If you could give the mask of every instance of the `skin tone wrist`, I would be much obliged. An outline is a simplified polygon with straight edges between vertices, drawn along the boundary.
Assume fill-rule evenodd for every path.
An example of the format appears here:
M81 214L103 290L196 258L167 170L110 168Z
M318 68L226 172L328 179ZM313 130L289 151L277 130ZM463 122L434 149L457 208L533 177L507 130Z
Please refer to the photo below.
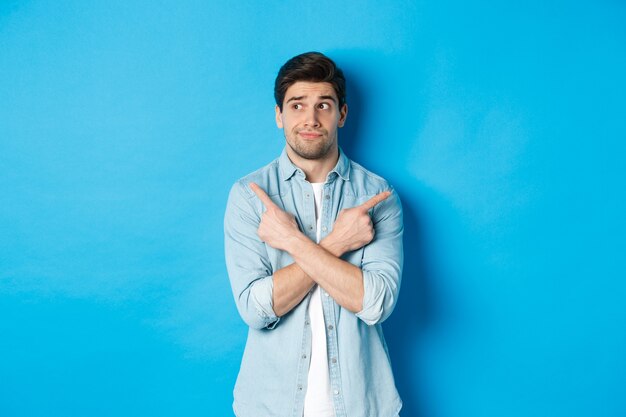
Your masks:
M332 232L330 234L320 241L320 245L330 253L336 257L340 257L346 252L345 248L341 246L336 242L334 241Z

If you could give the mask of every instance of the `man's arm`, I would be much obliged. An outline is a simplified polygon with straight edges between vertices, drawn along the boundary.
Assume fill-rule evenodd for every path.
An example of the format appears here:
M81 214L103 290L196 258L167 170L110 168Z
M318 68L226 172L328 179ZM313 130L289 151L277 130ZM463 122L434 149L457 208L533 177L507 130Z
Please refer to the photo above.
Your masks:
M294 217L280 209L257 184L251 183L250 187L267 208L262 217L258 232L260 238L274 248L288 252L297 262L274 273L274 310L278 316L289 311L300 302L315 282L322 286L341 306L355 313L362 311L364 293L363 274L361 269L339 258L345 252L359 248L370 242L374 235L374 229L368 211L388 197L390 192L381 193L359 206L341 211L331 233L318 245L313 242L299 230Z
M224 221L225 245L225 260L234 297L239 314L248 326L255 329L272 329L280 322L280 317L287 313L303 299L315 282L308 277L296 263L275 271L270 263L265 243L258 237L258 229L261 222L260 211L260 203L242 182L236 182L230 191ZM366 228L359 227L352 216L340 216L332 234L334 239L329 235L320 244L337 257L348 251L361 247L368 241ZM344 228L338 226L345 223ZM336 233L343 229L344 233ZM338 221L345 217L344 221Z
M273 329L280 320L272 308L273 281L272 276L272 268L267 251L266 245L258 238L257 231L260 220L259 212L260 206L253 195L242 182L237 182L232 187L229 195L224 220L224 234L225 260L236 306L241 317L250 328L257 329Z
M276 315L280 317L286 314L299 304L316 282L309 277L296 262L276 271L273 276L273 309ZM334 256L339 257L344 253L335 252ZM320 242L321 247L325 245L325 242Z
M363 309L355 315L369 325L380 323L387 319L394 309L397 301L401 283L403 264L403 216L401 203L398 195L394 190L389 198L377 206L372 213L372 218L376 231L376 238L363 248L361 264L363 275L364 294L363 301Z
M316 282L305 273L296 261L290 265L275 272L273 276L273 308L276 315L280 317L284 315L300 303ZM348 251L357 249L370 242L373 235L373 228L370 220L367 227L356 227L360 220L353 215L339 215L332 233L330 234L318 244L334 257L338 258Z

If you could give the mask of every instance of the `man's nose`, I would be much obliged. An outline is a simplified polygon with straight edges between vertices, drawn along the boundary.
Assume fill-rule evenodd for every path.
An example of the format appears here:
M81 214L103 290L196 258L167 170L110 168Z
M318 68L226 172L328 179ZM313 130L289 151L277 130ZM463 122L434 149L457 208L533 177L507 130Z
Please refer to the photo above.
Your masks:
M305 124L306 126L317 127L320 125L318 116L317 112L315 108L311 108L307 110L306 115Z

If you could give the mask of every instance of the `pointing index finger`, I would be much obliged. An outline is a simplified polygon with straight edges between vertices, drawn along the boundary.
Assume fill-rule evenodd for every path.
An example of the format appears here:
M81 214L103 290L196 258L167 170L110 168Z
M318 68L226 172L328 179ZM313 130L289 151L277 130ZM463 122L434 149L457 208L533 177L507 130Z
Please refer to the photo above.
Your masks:
M369 210L373 208L378 204L386 199L391 195L391 191L385 191L380 193L368 200L360 206L364 211L365 211Z
M261 187L259 187L256 183L252 182L249 185L251 189L261 201L265 206L267 210L271 207L276 207L276 206L270 198Z

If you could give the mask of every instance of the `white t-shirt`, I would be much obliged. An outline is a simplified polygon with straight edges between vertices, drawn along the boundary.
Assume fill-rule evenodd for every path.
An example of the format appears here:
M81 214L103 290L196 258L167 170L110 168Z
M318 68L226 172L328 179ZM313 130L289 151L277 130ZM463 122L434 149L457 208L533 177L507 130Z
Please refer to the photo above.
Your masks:
M334 407L331 393L327 349L326 333L321 296L322 291L319 286L315 284L311 297L308 309L312 335L312 345L307 387L304 404L304 412L303 417L335 417ZM322 195L323 183L312 183L314 194L316 209L317 231L317 242L320 242Z

